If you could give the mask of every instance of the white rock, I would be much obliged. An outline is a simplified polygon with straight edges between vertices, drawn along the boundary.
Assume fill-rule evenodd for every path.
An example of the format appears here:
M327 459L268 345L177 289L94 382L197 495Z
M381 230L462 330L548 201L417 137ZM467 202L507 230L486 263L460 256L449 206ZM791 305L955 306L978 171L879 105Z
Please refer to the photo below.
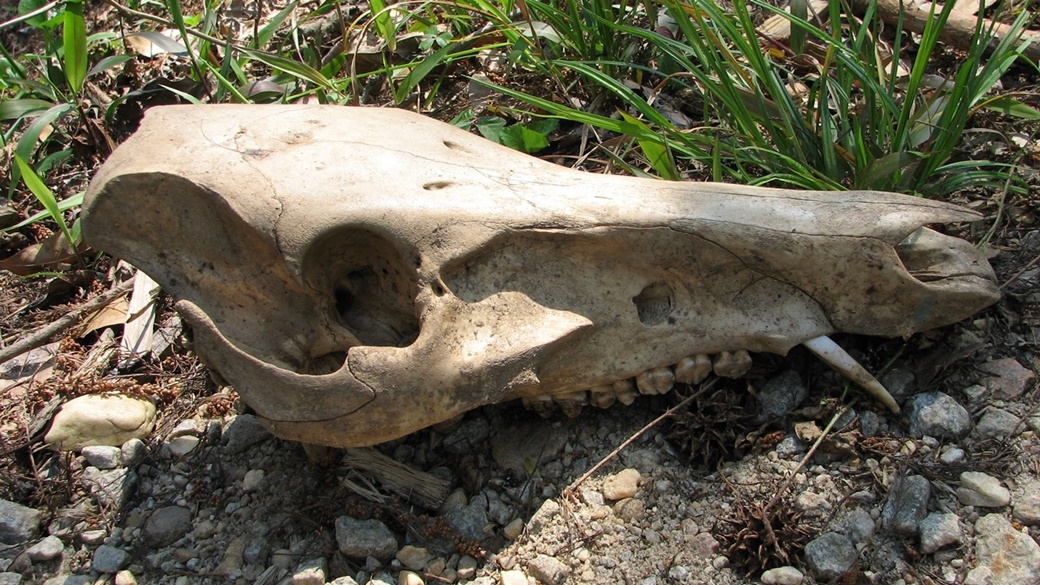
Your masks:
M405 544L395 555L404 567L412 571L419 571L423 570L425 566L434 556L427 549Z
M131 571L127 570L122 570L117 573L115 577L115 585L137 585L137 581L136 578Z
M510 540L514 540L522 534L524 526L522 519L516 518L503 528L503 536Z
M118 446L133 438L145 439L154 428L156 408L151 401L123 396L105 396L96 394L80 396L64 404L54 418L44 440L49 445L60 450L78 450L90 445L107 445Z
M298 566L291 579L292 585L326 585L327 561L323 558L316 558L304 561Z
M961 537L961 531L957 514L951 513L932 513L922 520L919 526L919 534L922 552L929 555L947 545L958 542Z
M500 577L500 585L528 585L527 577L523 571L517 570L509 570L507 571L502 571Z
M989 580L984 582L988 585L1023 585L1027 583L1040 583L1040 546L1030 537L1018 531L1000 514L989 514L979 519L975 524L977 568L969 574L969 581L985 575L971 575L977 572L989 571Z
M81 453L86 459L89 464L100 469L112 469L120 465L122 460L121 451L120 447L107 445L90 445L82 448Z
M165 444L171 456L175 458L180 458L192 452L200 443L199 437L190 435L182 435L171 439Z
M476 573L477 566L477 562L475 558L469 555L463 555L458 562L456 570L457 575L460 579L469 580L473 579Z
M804 581L804 576L797 568L789 566L785 566L768 570L763 573L761 577L761 582L765 585L799 585Z
M980 507L999 507L1008 505L1010 501L1010 492L1000 484L999 480L987 474L980 472L965 472L960 475L961 486L956 491L959 500L962 504Z
M262 481L265 475L264 471L261 469L253 469L246 472L242 482L242 488L243 492L251 492L257 489Z
M64 548L63 542L55 536L51 535L43 539L39 542L27 549L26 552L31 560L36 561L46 561L55 558L61 554Z
M602 493L605 499L615 501L633 497L636 495L641 477L640 472L633 468L628 468L606 478L603 483Z
M398 577L397 582L398 585L425 585L423 580L417 573L410 571L401 571Z

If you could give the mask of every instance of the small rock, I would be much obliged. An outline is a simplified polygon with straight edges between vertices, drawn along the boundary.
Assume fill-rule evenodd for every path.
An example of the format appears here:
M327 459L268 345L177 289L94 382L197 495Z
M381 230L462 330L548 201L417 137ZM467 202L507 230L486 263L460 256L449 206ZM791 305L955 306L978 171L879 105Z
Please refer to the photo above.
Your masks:
M688 538L686 549L693 559L705 559L712 558L721 545L719 543L710 532L700 532Z
M327 562L325 558L316 558L304 561L297 567L291 578L292 585L325 585L326 581L327 566Z
M926 517L928 504L931 494L931 484L927 479L921 476L912 475L904 477L896 482L891 491L882 513L882 519L884 527L900 535L907 536L917 534L919 523Z
M227 545L220 563L213 571L215 574L229 576L235 574L241 570L244 558L244 551L250 541L248 535L240 535L235 538Z
M1033 372L1025 368L1013 358L1004 358L986 362L978 368L992 377L983 378L982 383L995 398L1009 400L1017 398L1022 395L1032 382L1035 376Z
M227 426L223 433L222 438L225 452L229 454L237 454L242 452L254 445L272 437L255 416L247 414L242 414L235 417Z
M1018 476L1013 494L1013 515L1015 519L1025 525L1032 526L1040 526L1040 479L1032 477L1028 473Z
M474 578L478 564L475 558L469 555L463 555L459 560L457 565L456 572L458 577L463 580L470 580Z
M605 499L613 501L621 500L634 497L638 491L639 483L641 479L641 475L639 471L632 468L628 468L606 478L603 483L602 492Z
M522 534L524 527L523 519L517 518L513 520L503 528L503 536L509 540L514 540Z
M488 439L490 432L490 424L484 417L476 416L464 421L453 431L444 438L442 445L448 452L454 455L464 455L470 452L476 446L484 444Z
M273 552L271 556L271 561L272 565L282 569L287 569L293 564L293 554L288 549L278 549Z
M44 437L45 443L59 450L78 450L90 445L107 445L118 446L133 438L143 439L151 433L155 424L155 406L151 401L123 396L110 396L91 394L77 397L63 404L52 421L50 429Z
M348 576L342 576L335 579L328 584L331 585L358 585L357 581L353 578Z
M930 554L950 544L958 542L961 536L961 531L957 514L951 513L932 513L919 523L919 532L921 551L925 554Z
M397 580L397 585L425 585L423 580L417 573L410 571L401 571Z
M127 570L121 570L116 574L115 579L115 585L137 585L137 579L131 571Z
M103 470L91 466L85 469L82 480L100 504L107 508L122 508L136 489L138 481L137 474L125 467Z
M99 469L112 469L120 466L122 459L120 447L104 445L90 445L82 448L81 453L86 459L89 464Z
M144 523L142 533L145 543L155 548L171 545L192 529L192 514L189 509L178 506L168 506L155 510Z
M855 547L845 536L830 531L809 542L805 547L804 551L807 564L821 579L830 580L839 577L851 568L857 559L858 555Z
M246 564L259 564L265 561L270 549L269 540L265 537L258 537L251 540L243 552L243 559Z
M423 570L428 562L434 558L434 555L430 553L427 549L405 544L395 555L404 567L412 571L419 571Z
M526 565L527 573L545 585L561 585L566 581L570 571L568 566L554 557L542 554L539 554Z
M568 433L564 427L556 428L540 420L514 425L507 425L490 439L492 456L498 467L506 471L516 479L526 479L531 472L535 463L555 460L566 445Z
M614 506L614 513L623 520L631 522L635 522L641 520L644 515L644 504L640 499L634 498L628 498L617 502Z
M1018 531L1000 514L989 514L980 518L975 524L975 550L978 566L969 573L966 582L983 582L989 585L1023 585L1027 583L1040 583L1040 546L1030 537ZM982 575L974 575L978 571L988 574L989 579L984 581L977 580Z
M82 543L87 545L94 546L102 544L107 534L105 530L92 530L88 531L85 531L79 534L79 538Z
M762 388L758 396L760 407L759 422L764 422L786 416L791 411L804 401L808 395L808 391L799 374L793 370L788 370L769 380Z
M880 377L879 381L889 392L896 401L900 404L910 396L914 389L916 378L913 372L907 369L896 367L886 372Z
M40 530L41 516L38 510L26 507L16 503L0 499L0 544L18 544L35 538Z
M966 454L963 450L957 447L951 447L944 450L940 456L940 461L945 464L950 465L957 463L964 460Z
M1005 438L1009 437L1017 430L1022 431L1025 427L1019 427L1021 419L1011 413L1001 409L995 408L989 408L977 423L975 429L975 433L980 436L988 438Z
M963 505L982 507L1001 507L1010 504L1010 492L1000 484L998 479L981 472L965 472L960 475L961 486L956 491L958 499Z
M61 575L47 579L43 585L93 585L94 581L94 577L90 575L67 575Z
M345 515L336 519L335 527L336 537L340 552L350 558L363 559L370 556L384 562L392 558L397 551L397 542L392 532L381 522L377 520L358 520Z
M927 435L938 438L957 439L964 437L969 431L971 426L971 419L968 411L954 399L946 394L938 392L929 392L916 395L908 401L906 409L910 424L909 432L913 437L920 438Z
M52 535L43 539L25 551L31 560L36 561L47 561L57 557L64 551L64 544L60 539Z
M144 442L138 438L132 438L122 444L120 451L121 462L124 467L135 467L144 460L147 454L147 448Z
M131 558L127 552L115 547L107 545L100 545L94 552L92 564L92 569L100 573L116 573L125 568L129 565Z
M866 543L872 538L876 531L876 523L874 519L866 509L858 506L841 516L834 531L844 534L849 540L855 544Z
M761 576L761 581L763 585L801 585L804 579L803 573L794 567L788 566L784 566L765 571Z
M509 570L507 571L502 571L500 575L500 585L527 585L528 583L527 577L521 570Z
M201 441L199 437L191 435L182 435L172 438L166 442L165 446L170 456L176 459L182 458L190 454L200 445Z
M487 523L486 500L482 503L480 498L475 498L467 505L449 510L444 517L451 527L462 537L474 541L479 541L483 539L483 528Z
M254 469L247 472L244 477L242 483L242 490L247 493L254 491L258 488L263 479L265 474L262 469Z

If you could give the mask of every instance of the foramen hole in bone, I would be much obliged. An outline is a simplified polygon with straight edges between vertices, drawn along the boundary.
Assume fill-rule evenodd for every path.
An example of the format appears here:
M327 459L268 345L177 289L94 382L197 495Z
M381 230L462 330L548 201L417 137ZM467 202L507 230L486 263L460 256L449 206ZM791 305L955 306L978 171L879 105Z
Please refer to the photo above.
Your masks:
M977 213L949 204L883 192L808 192L712 183L676 182L582 173L518 153L444 123L401 110L326 106L211 105L150 108L138 132L113 153L89 187L83 210L84 236L91 245L131 262L161 283L193 330L196 351L228 380L274 434L314 444L357 447L385 442L488 404L515 400L545 416L633 402L638 395L667 393L675 384L700 384L710 376L741 377L751 368L753 353L783 354L801 344L895 411L899 407L879 382L827 336L840 332L895 337L957 322L998 300L993 270L972 244L923 226L980 219Z

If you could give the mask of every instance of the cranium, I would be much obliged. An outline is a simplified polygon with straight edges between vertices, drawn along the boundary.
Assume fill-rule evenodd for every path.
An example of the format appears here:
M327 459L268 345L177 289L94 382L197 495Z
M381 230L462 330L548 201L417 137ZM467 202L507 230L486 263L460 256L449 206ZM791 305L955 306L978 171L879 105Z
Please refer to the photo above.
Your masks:
M555 402L571 415L587 401L600 405L667 390L675 380L694 384L712 372L739 377L749 366L748 352L784 353L803 342L854 377L857 366L823 337L836 332L895 337L956 322L999 298L991 268L969 243L925 228L924 224L976 220L975 213L944 203L881 192L806 192L720 184L671 182L584 173L563 168L494 144L452 126L400 110L314 106L217 106L159 107L149 111L139 131L114 153L90 186L83 212L87 241L140 267L161 283L194 329L197 351L233 385L274 433L286 438L333 446L362 446L387 441L484 405L517 399L544 412ZM877 384L861 370L860 384Z

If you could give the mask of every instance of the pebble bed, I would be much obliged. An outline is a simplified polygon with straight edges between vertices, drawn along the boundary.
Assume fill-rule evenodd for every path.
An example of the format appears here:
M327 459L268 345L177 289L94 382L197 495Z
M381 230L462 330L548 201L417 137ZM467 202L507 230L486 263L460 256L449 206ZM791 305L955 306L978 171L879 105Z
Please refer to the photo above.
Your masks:
M852 577L856 583L938 583L984 585L1040 583L1040 456L1040 416L1030 412L1023 397L1035 400L1032 372L1011 358L984 363L977 381L955 391L896 395L904 405L902 415L888 415L869 407L849 412L836 428L855 429L859 441L872 441L872 448L820 453L802 466L809 445L790 424L780 441L711 470L691 466L656 429L642 436L578 486L578 478L659 413L646 402L544 421L509 404L474 411L452 429L428 430L380 448L383 453L452 486L438 510L425 509L335 460L322 466L311 462L300 445L275 439L249 414L210 419L200 415L183 421L171 431L115 446L89 446L67 459L79 489L68 506L53 512L0 500L0 585L112 583L282 585L502 584L627 583L639 584L824 583ZM767 501L789 479L785 506L811 529L803 550L788 563L747 577L727 549L727 522L742 504ZM786 371L764 385L760 403L770 405L770 417L787 417L806 396L801 378ZM889 372L888 387L912 386L912 373ZM987 458L993 444L1011 453L997 469Z

